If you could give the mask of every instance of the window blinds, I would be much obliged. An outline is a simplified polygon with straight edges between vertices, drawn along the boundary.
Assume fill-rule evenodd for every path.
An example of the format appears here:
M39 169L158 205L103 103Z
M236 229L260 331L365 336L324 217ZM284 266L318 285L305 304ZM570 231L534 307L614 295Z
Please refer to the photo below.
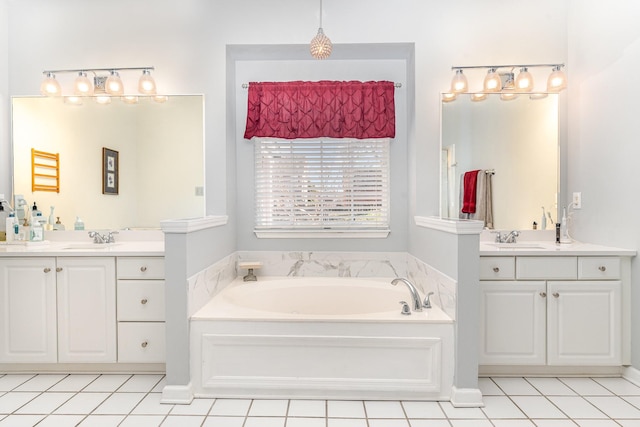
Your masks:
M366 230L389 229L389 139L308 139L284 140L255 138L255 174L256 230L318 230L329 229Z

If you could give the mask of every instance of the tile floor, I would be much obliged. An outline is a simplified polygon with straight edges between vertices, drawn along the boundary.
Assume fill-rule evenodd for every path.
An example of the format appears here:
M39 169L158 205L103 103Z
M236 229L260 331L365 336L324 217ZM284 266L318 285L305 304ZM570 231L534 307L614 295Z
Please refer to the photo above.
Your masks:
M50 374L44 375L0 374L0 426L20 427L24 426L53 427L79 426L102 427L114 426L213 427L538 427L640 427L640 388L622 378L509 378L497 377L480 379L480 387L484 395L485 408L455 408L448 402L299 400L197 399L190 405L163 405L159 403L164 380L163 375L80 375Z

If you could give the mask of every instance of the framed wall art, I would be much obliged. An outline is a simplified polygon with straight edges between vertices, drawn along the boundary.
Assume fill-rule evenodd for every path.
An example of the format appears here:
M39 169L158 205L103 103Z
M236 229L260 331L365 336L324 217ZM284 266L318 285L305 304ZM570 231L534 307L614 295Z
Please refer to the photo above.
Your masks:
M103 147L102 160L103 167L102 182L102 194L110 194L117 195L119 188L119 155L118 151Z

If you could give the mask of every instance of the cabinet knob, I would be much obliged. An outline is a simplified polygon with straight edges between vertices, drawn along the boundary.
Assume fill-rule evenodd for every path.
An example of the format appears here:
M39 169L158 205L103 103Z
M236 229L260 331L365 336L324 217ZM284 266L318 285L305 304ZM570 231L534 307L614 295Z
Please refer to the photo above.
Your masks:
M547 293L545 292L540 292L540 294L539 294L542 298L546 298L547 297Z
M140 270L141 272L145 272L147 271L147 267L146 266L142 266L141 268L140 266Z
M599 266L598 269L599 271L604 272L606 271L606 266L602 265L603 266Z
M559 297L559 293L557 292L556 292L552 294L553 296L553 297L557 298Z
M56 270L56 272L60 272L64 269L61 267L57 267Z
M145 298L143 299L139 302L143 305L147 304L148 300Z
M48 273L52 270L51 269L47 267L42 270L46 273Z
M146 348L148 346L148 342L147 341L143 341L141 344L142 349L143 348Z
M499 267L493 267L493 271L496 273L498 273L500 271Z

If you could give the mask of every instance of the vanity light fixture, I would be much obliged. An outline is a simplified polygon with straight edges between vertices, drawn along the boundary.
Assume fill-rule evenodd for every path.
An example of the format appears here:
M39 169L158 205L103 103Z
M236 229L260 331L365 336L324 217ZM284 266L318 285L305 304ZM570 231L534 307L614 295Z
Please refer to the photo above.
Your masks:
M317 34L310 42L310 52L312 56L317 59L324 59L328 58L331 54L332 50L332 44L330 39L324 34L322 26L322 0L320 0L320 13L319 26Z
M155 68L150 66L148 67L104 68L94 68L59 70L48 70L42 71L45 77L42 82L41 87L41 94L48 96L61 96L63 95L60 83L56 78L56 74L71 73L78 74L73 83L73 95L78 96L94 96L103 98L106 96L121 96L125 94L123 81L120 76L120 72L137 71L143 72L138 81L138 89L140 94L154 96L157 92L156 83L150 73ZM102 99L95 99L100 103L108 103L109 101ZM88 73L93 73L93 83L88 76Z
M518 93L528 93L537 94L534 90L534 78L529 68L551 68L552 71L547 80L547 87L539 93L558 93L567 87L567 78L562 69L565 64L525 64L503 65L459 66L451 67L455 74L452 80L450 92L454 94L470 92L467 82L467 77L463 74L463 70L474 69L486 69L487 73L483 81L482 90L474 93L472 100L479 101L486 99L486 93L500 93L503 100L515 99ZM455 100L450 97L447 101ZM481 94L485 94L484 98Z

